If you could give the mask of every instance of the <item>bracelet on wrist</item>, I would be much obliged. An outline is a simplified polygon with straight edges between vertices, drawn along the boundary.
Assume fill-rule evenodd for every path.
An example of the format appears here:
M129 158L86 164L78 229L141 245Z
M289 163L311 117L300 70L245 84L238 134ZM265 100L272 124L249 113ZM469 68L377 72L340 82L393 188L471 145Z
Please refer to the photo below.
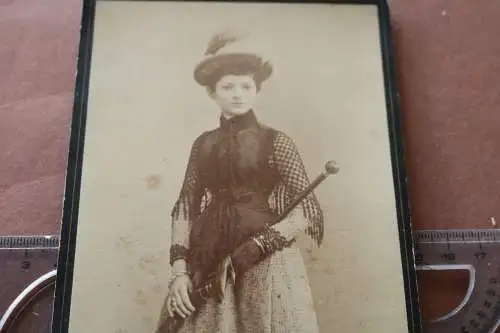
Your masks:
M169 285L170 285L178 278L182 276L187 276L191 277L191 273L189 271L183 270L184 271L173 272L170 278L170 282Z
M183 245L177 244L173 244L170 248L170 265L172 266L175 261L181 259L187 260L189 251L187 247Z
M260 239L253 237L252 240L256 243L260 250L261 250L262 254L265 254L266 252L266 250Z
M294 241L293 239L289 241L277 230L270 226L266 226L265 229L258 233L253 239L259 246L263 251L264 255L269 255L277 251L281 251L286 247L292 246L291 245Z

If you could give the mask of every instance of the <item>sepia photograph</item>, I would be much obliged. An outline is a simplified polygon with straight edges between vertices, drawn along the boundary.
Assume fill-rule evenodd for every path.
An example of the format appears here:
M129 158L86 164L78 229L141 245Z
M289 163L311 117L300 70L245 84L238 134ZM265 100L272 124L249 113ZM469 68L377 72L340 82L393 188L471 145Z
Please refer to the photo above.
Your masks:
M74 142L68 165L67 195L54 318L54 332L153 333L389 333L420 333L411 242L408 237L410 218L407 208L398 111L390 60L391 55L387 7L380 1L326 3L154 1L90 1L85 1L72 136Z

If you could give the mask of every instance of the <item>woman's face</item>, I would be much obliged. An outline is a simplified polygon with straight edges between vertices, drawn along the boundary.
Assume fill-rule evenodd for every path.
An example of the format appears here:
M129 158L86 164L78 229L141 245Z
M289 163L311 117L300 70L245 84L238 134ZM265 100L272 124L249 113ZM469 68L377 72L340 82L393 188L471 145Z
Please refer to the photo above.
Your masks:
M224 75L217 83L214 90L211 94L211 96L221 109L224 115L229 116L233 116L245 113L246 112L253 107L257 92L256 83L251 75Z

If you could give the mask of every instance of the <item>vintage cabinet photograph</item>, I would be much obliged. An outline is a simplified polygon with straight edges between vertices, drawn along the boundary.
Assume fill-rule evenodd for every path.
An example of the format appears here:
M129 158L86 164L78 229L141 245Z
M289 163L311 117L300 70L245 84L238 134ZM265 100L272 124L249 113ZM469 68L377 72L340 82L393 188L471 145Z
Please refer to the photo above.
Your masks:
M114 1L85 1L65 205L62 243L57 285L54 332L85 333L374 333L420 332L414 268L407 202L396 84L394 80L388 11L385 2L294 3L278 2Z

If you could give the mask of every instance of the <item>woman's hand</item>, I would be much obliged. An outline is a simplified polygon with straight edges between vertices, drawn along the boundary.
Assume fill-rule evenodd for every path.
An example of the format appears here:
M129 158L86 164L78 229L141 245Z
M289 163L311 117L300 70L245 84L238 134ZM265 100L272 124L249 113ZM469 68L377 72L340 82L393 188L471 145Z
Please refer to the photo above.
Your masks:
M190 299L189 295L193 290L193 284L191 279L189 275L185 274L176 277L172 284L171 284L167 301L167 308L169 316L173 317L175 312L183 318L185 318L191 314L195 309Z

